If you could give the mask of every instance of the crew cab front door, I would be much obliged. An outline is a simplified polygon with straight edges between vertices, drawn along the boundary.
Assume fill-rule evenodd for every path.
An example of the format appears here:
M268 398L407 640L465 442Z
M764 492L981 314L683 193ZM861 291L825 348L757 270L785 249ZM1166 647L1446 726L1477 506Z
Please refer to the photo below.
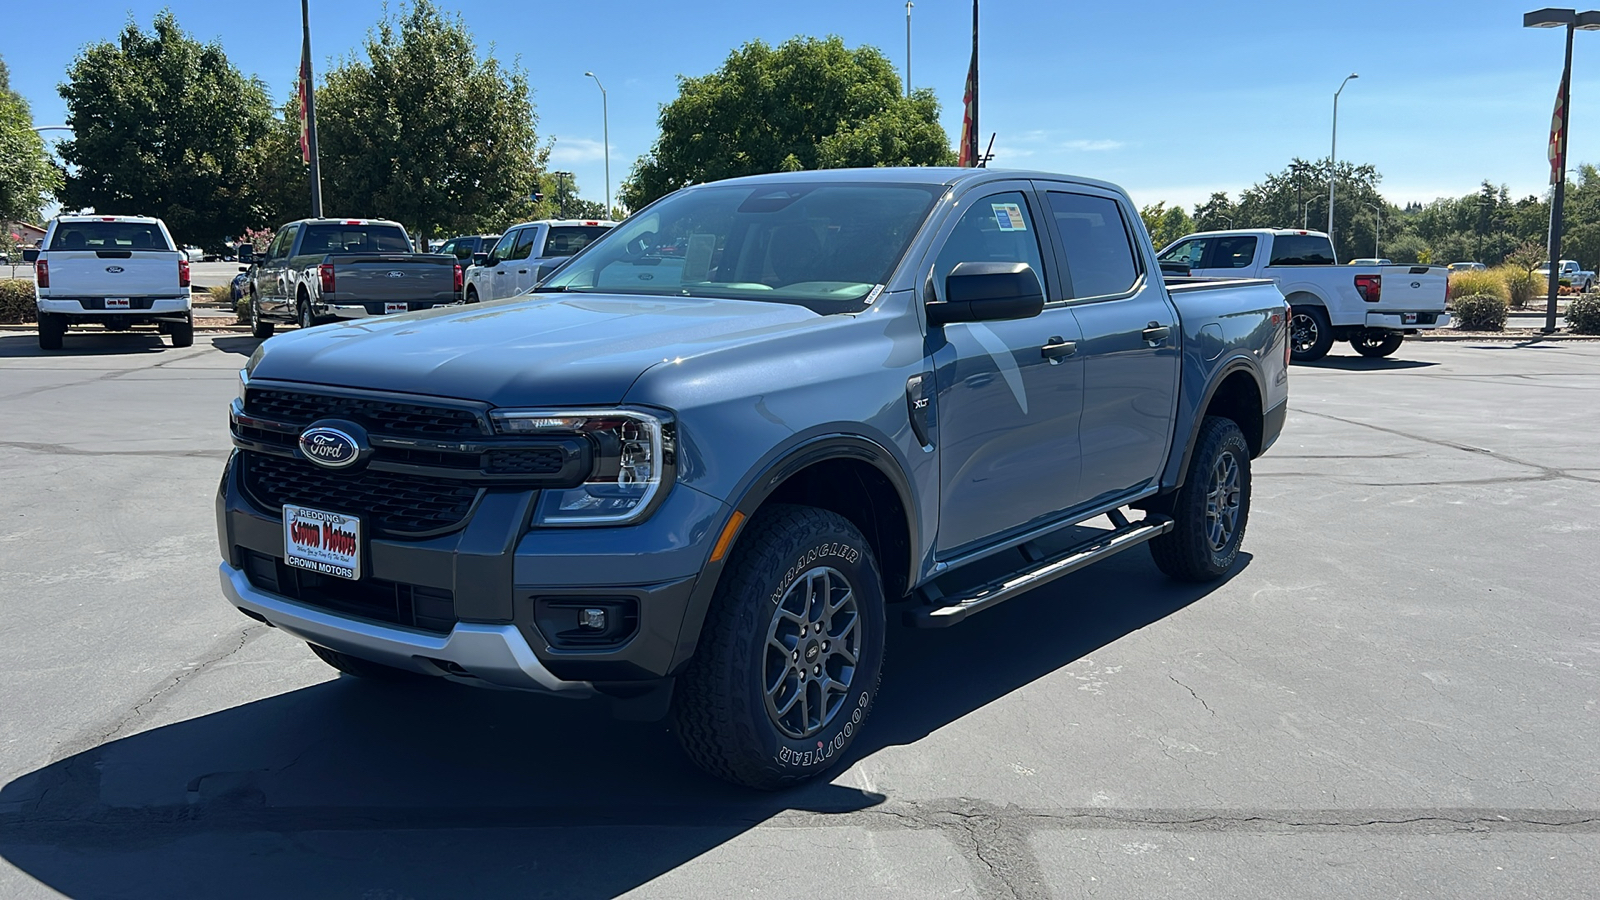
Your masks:
M1165 463L1172 436L1180 374L1180 332L1177 314L1158 275L1152 278L1146 270L1136 230L1116 194L1088 186L1064 185L1043 192L1061 255L1062 276L1081 335L1078 351L1083 367L1084 391L1079 435L1082 460L1080 491L1085 501L1102 503L1140 492L1154 483ZM1214 255L1221 238L1213 238L1207 254Z
M1047 303L1041 315L1027 319L962 323L931 327L928 337L937 393L937 448L940 455L940 520L935 552L947 558L1053 519L1075 504L1079 473L1078 425L1083 387L1083 366L1075 351L1079 328L1063 297L1047 237L1041 232L1038 199L1026 182L1001 182L961 201L943 227L920 271L936 299L944 300L945 279L959 263L1025 262L1042 278Z

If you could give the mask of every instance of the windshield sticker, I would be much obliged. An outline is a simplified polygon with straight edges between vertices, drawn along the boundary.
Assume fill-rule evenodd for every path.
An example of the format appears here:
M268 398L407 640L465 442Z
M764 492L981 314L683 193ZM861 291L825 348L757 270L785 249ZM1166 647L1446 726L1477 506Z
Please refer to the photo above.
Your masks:
M716 234L706 233L698 233L689 235L682 279L686 283L706 282L710 280L711 263L715 250L717 239Z
M1013 203L992 203L991 207L994 212L999 229L1006 232L1021 231L1027 231L1026 223L1019 204Z
M865 300L865 304L869 306L874 302L884 289L883 284L875 284L870 290Z

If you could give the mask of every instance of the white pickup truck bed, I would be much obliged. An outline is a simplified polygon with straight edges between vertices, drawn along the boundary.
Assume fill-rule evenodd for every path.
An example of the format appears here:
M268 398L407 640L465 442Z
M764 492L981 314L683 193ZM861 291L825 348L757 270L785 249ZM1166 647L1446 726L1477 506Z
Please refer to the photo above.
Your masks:
M176 249L164 224L159 219L125 216L61 216L51 221L36 266L36 298L41 349L61 349L63 337L71 325L98 324L116 332L150 324L171 337L174 346L190 346L194 340L188 257Z

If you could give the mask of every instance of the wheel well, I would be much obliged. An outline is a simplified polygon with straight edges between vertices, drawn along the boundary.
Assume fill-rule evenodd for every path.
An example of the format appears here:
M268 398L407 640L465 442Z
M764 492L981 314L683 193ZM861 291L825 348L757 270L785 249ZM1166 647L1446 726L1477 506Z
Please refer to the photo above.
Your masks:
M890 479L870 463L851 459L832 459L815 463L793 474L765 499L762 505L786 503L810 506L831 511L846 518L862 532L872 549L884 581L884 596L891 601L904 596L909 587L907 581L911 566L911 552L907 512Z
M1313 294L1305 292L1297 292L1289 295L1284 299L1292 306L1312 306L1325 308L1322 299Z
M1263 416L1261 394L1255 379L1246 371L1240 370L1228 375L1213 395L1204 413L1205 416L1218 416L1230 419L1239 426L1251 450L1252 458L1262 453L1263 429Z

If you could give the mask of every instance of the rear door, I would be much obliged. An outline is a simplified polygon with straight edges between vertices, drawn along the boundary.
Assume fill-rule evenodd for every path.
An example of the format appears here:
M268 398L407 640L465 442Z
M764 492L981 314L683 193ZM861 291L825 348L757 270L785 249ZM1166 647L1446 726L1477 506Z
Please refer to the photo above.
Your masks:
M1258 265L1258 246L1260 239L1255 235L1219 235L1209 240L1206 253L1201 265L1192 270L1193 275L1207 277L1246 277L1252 274Z
M1078 423L1083 388L1081 360L1074 355L1078 338L1077 325L1060 287L1037 196L1026 181L989 184L964 196L944 225L922 267L936 297L943 299L944 279L962 262L1025 262L1042 278L1048 305L1037 318L952 324L930 330L929 343L935 369L940 470L940 523L935 546L940 557L948 558L1034 524L1055 520L1074 503L1078 490Z
M1079 436L1082 463L1080 495L1084 500L1102 502L1137 492L1155 483L1165 462L1172 433L1180 374L1179 332L1177 314L1160 279L1148 277L1137 235L1117 193L1085 185L1041 185L1062 260L1064 281L1081 336L1077 350L1083 366L1084 391Z

